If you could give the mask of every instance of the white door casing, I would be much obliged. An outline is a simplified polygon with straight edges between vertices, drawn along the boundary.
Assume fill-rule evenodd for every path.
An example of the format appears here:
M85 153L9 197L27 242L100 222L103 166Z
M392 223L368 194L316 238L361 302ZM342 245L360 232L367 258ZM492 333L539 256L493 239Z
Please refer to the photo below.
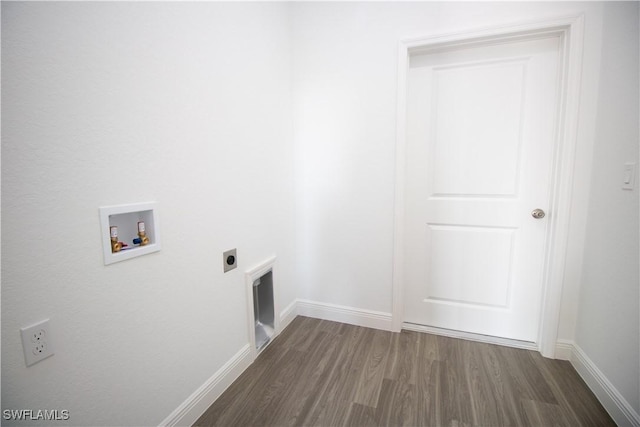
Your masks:
M525 339L534 341L544 356L553 357L559 318L559 307L568 223L573 155L575 149L582 28L582 17L407 41L400 43L395 228L393 292L393 330L400 331L405 318L412 319L415 313L404 307L407 277L418 274L406 267L421 264L416 258L430 247L439 249L432 259L429 273L435 288L431 289L431 306L451 311L437 314L455 320L457 315L455 309L475 304L479 314L474 321L483 322L482 310L507 312L514 292L512 288L513 270L487 267L504 264L526 269L529 264L523 262L530 256L537 256L539 292L535 295L525 293L531 287L526 285L524 299L533 298L533 303L518 308L528 310L531 318L540 319L524 332ZM486 60L492 49L504 50L504 45L527 45L535 51L544 41L556 41L555 54L541 61L558 60L554 66L559 70L556 89L557 120L541 133L551 132L554 143L546 153L523 144L515 147L500 143L519 131L516 127L503 126L500 132L486 135L485 142L497 144L486 153L475 151L473 157L480 164L494 164L496 154L505 167L476 169L455 159L446 144L431 146L433 152L426 166L429 188L412 188L406 177L418 160L415 152L407 153L407 140L421 132L438 132L438 126L415 130L406 128L407 102L417 102L423 113L435 105L446 114L430 116L440 125L441 132L435 140L459 141L468 140L465 129L481 128L480 124L493 121L495 116L477 109L478 102L448 104L446 95L473 88L479 99L492 95L486 88L503 87L502 96L495 104L498 112L506 118L515 118L536 104L535 99L529 107L522 102L522 92L512 90L529 78L531 69L530 55L500 54L498 60ZM543 174L550 184L542 183L544 196L535 193L527 203L517 203L520 187L531 186L531 182L520 181L519 169L526 168L533 157L542 155L550 159ZM461 301L460 288L443 286L450 282L465 283L465 269L459 268L462 263L483 274L486 280L496 284L491 291L479 293L467 286L467 297L474 301ZM418 90L428 94L429 101L407 98L408 79L415 71L430 74L429 84ZM420 219L426 237L418 246L407 245L403 230ZM415 209L405 210L406 197L424 190L435 195ZM531 251L524 247L516 248L520 235L532 232L539 235ZM549 215L543 220L533 220L528 212L537 206L545 209ZM530 224L528 232L507 218L509 213ZM469 126L445 126L450 118L471 121ZM522 335L510 335L509 327L503 328L499 335L522 339ZM465 170L472 181L460 179L460 170ZM488 201L498 209L478 209ZM443 213L457 212L458 218L442 217ZM428 222L418 217L426 211L431 216ZM484 79L492 80L492 85L477 85ZM499 323L499 316L484 323ZM435 87L439 95L434 98L430 92ZM473 50L485 59L473 58ZM536 201L546 206L528 205ZM540 137L533 128L532 138ZM536 276L527 271L522 277ZM458 265L448 265L456 258Z

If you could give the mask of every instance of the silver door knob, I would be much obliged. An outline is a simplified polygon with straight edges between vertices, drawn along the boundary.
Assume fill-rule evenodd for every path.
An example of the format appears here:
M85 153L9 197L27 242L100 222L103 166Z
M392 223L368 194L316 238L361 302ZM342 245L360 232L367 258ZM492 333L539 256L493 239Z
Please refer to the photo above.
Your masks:
M534 209L531 213L532 217L536 219L541 219L545 217L545 212L541 209Z

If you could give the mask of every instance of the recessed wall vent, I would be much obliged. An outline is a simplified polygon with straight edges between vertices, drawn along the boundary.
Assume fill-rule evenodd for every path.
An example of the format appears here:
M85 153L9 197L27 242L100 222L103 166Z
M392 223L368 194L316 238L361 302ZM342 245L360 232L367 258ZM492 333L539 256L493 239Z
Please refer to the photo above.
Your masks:
M260 352L274 339L278 332L278 319L276 307L276 291L273 268L275 261L275 256L268 259L261 264L251 270L246 272L246 278L248 289L249 311L249 334L251 341L252 349L256 355Z

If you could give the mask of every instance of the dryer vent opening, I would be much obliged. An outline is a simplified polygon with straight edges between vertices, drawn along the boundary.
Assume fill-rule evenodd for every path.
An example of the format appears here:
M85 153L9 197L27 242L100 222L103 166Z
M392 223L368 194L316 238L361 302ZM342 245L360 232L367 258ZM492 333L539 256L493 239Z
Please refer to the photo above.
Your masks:
M275 334L274 298L273 287L273 277L272 270L257 278L253 283L253 304L255 324L255 346L258 351L268 344Z

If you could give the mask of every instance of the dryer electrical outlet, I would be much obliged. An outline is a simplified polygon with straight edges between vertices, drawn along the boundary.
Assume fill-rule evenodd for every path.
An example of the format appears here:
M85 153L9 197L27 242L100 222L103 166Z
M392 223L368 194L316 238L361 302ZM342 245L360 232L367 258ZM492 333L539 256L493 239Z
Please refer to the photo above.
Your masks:
M236 248L223 252L223 270L225 273L236 268L237 266L237 251Z
M54 354L49 318L36 324L21 329L21 334L26 365L30 366Z

